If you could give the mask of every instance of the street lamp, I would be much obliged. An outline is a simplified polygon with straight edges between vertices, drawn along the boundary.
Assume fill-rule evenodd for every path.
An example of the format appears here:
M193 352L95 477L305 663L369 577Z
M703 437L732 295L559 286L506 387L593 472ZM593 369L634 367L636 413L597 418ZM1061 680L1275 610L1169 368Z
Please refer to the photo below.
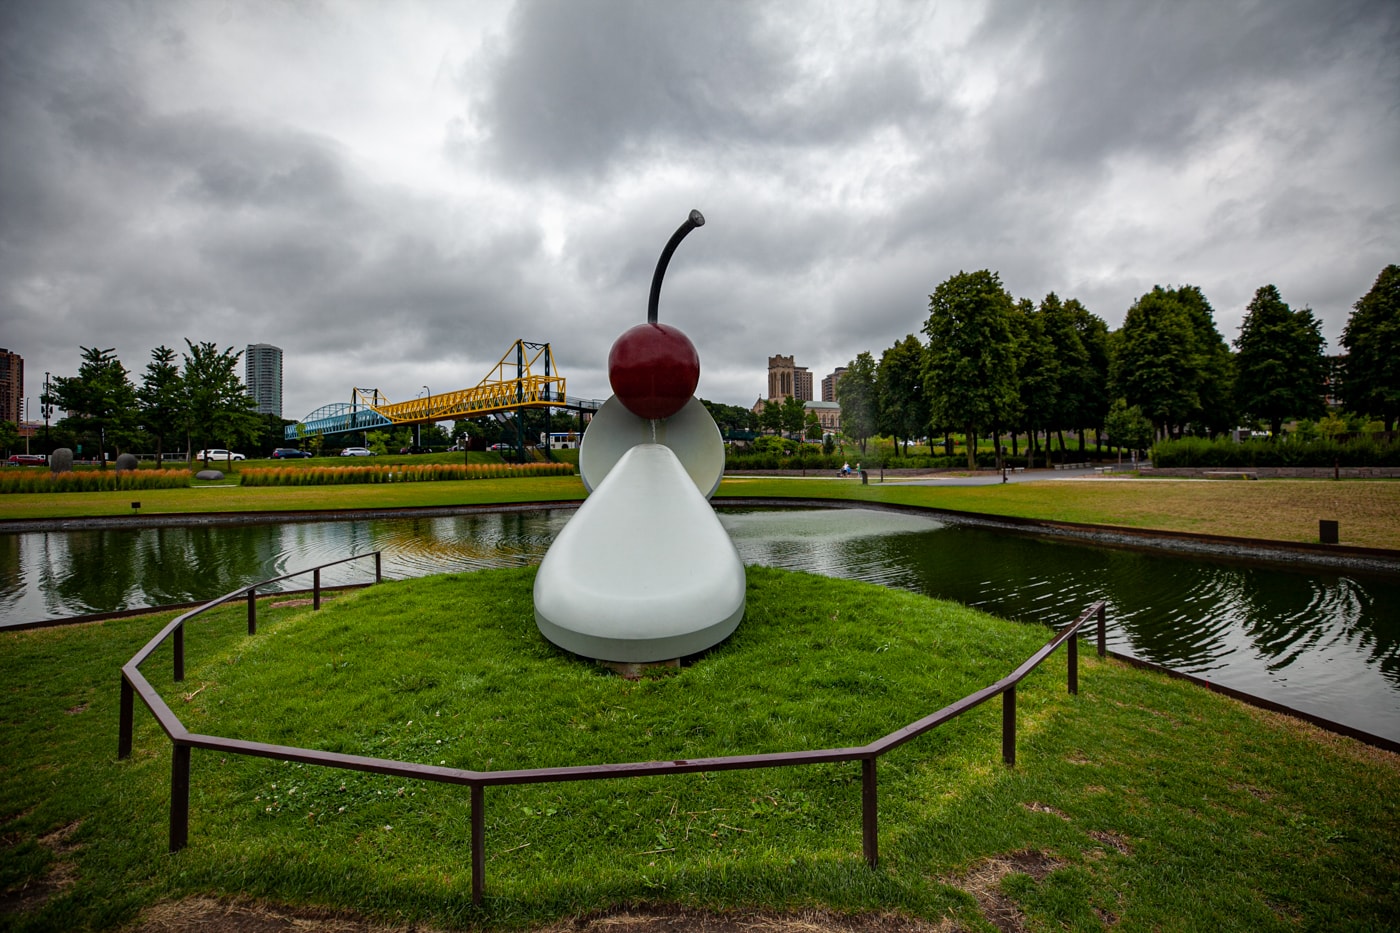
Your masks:
M425 416L431 409L431 391L427 385L422 386L426 396L425 401ZM421 447L421 430L422 422L420 421L415 426L417 436L415 446Z

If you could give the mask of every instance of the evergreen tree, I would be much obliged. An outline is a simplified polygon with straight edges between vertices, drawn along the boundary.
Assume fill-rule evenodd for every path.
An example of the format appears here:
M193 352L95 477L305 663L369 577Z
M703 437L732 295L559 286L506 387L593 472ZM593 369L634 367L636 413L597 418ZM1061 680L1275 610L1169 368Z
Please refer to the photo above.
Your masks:
M1327 368L1324 350L1326 342L1321 333L1320 324L1309 309L1291 310L1272 284L1257 289L1235 342L1236 398L1238 409L1250 418L1268 422L1272 436L1276 439L1281 435L1283 421L1290 418L1318 418L1325 412L1323 397Z
M68 414L58 422L59 429L96 442L98 456L104 467L109 443L119 454L135 436L137 429L137 407L136 392L130 381L127 371L116 356L114 348L103 350L84 347L82 361L77 377L57 377L52 380L49 399Z
M157 460L161 460L167 439L173 440L183 435L185 415L182 378L174 351L162 345L152 350L152 359L146 366L141 386L137 391L141 426L155 440Z

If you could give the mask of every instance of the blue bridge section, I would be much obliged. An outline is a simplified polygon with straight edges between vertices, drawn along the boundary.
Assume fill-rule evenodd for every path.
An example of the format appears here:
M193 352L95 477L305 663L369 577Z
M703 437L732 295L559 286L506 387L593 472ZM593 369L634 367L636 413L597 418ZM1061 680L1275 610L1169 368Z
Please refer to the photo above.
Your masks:
M286 427L287 440L295 440L303 433L308 436L320 433L325 435L365 430L376 430L393 425L392 420L370 407L342 402L325 405L308 415L302 423Z

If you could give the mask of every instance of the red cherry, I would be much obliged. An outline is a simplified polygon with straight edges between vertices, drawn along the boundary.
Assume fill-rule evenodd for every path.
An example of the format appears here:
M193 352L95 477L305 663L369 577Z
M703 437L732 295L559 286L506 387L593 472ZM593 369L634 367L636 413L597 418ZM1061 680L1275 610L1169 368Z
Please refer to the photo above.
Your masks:
M647 419L666 418L678 412L691 398L698 383L700 367L698 353L689 338L676 327L649 321L629 329L616 340L610 351L608 365L610 382L616 396L627 409L639 417Z

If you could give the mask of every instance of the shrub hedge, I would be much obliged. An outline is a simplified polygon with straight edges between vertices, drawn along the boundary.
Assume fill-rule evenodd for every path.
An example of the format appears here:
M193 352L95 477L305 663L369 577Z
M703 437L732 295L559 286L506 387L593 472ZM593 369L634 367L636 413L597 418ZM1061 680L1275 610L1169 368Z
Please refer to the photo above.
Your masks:
M1305 441L1289 441L1250 440L1239 444L1227 438L1212 440L1201 438L1188 438L1158 442L1151 448L1150 457L1153 466L1163 468L1176 467L1205 468L1228 467L1359 467L1400 466L1400 443L1382 443L1364 437L1343 443L1328 439Z
M239 471L243 486L287 486L360 484L551 476L556 475L572 475L575 471L573 464L552 462L516 464L428 464L292 467L247 468Z
M45 469L17 468L0 471L0 494L13 493L79 492L176 488L189 486L192 474L188 469L147 469L123 471L109 470L89 470L52 473Z

